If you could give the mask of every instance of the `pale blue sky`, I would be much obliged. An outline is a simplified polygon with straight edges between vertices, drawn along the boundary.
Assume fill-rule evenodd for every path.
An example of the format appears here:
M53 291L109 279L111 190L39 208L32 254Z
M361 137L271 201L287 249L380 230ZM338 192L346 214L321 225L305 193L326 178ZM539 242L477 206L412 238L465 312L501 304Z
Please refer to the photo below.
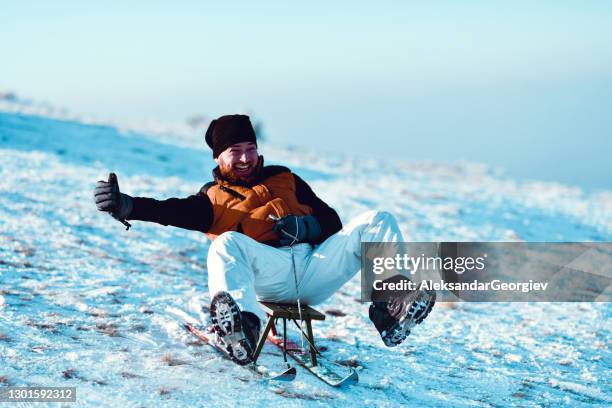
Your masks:
M178 121L196 112L212 116L249 110L264 122L269 140L394 158L447 160L466 159L503 167L514 177L556 180L586 187L612 188L612 136L612 1L456 1L434 2L387 1L371 2L310 2L296 5L289 2L170 2L131 2L117 6L115 2L22 1L3 5L0 15L0 89L63 106L74 112L117 121Z

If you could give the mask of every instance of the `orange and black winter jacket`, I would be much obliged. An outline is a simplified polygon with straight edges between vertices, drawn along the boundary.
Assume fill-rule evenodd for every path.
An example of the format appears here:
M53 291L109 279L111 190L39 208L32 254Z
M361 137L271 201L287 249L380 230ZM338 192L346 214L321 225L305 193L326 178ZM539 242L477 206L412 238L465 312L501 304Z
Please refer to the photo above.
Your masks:
M225 231L239 231L260 242L278 247L278 235L272 231L274 223L269 216L282 217L288 215L313 215L321 225L322 234L314 244L320 243L343 227L336 211L316 196L306 182L285 167L279 166L266 166L261 169L260 175L253 185L247 186L232 184L221 178L216 168L213 172L216 181L206 184L197 194L184 198L172 198L161 201L149 198L134 197L134 208L128 219L154 222L207 233L212 240Z

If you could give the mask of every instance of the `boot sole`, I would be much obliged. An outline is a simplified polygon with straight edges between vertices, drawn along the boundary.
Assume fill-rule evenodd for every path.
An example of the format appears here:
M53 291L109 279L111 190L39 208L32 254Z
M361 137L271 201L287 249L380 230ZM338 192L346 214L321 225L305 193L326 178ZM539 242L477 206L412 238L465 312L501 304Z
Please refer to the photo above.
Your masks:
M381 336L383 341L387 347L394 347L402 343L407 338L410 333L412 328L423 321L430 313L435 303L436 297L436 291L421 290L416 298L410 306L406 316L388 329L385 334Z
M240 365L245 365L252 362L253 350L242 329L241 311L237 304L227 292L223 292L216 295L211 302L210 313L212 323L212 327L218 338L220 345L224 348L231 359Z

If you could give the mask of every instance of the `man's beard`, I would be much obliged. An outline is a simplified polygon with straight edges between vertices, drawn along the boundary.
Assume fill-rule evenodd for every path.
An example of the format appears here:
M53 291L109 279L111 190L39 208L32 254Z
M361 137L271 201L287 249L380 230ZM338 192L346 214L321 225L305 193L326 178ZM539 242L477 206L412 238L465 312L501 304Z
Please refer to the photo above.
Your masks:
M254 167L252 172L247 176L242 176L235 173L231 166L219 165L219 171L222 178L229 182L233 184L250 186L255 182L259 174L260 169L261 165L261 157L259 157L257 162Z

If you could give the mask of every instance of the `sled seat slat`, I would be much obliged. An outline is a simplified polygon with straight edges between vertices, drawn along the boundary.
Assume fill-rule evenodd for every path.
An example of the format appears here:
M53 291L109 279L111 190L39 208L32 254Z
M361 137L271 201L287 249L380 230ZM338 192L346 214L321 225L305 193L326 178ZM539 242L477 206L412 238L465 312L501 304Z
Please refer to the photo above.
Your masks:
M298 308L296 304L284 304L268 302L260 302L260 304L268 315L274 318L297 319L299 320L300 316ZM305 320L325 320L326 316L322 313L308 306L302 305L302 318Z

